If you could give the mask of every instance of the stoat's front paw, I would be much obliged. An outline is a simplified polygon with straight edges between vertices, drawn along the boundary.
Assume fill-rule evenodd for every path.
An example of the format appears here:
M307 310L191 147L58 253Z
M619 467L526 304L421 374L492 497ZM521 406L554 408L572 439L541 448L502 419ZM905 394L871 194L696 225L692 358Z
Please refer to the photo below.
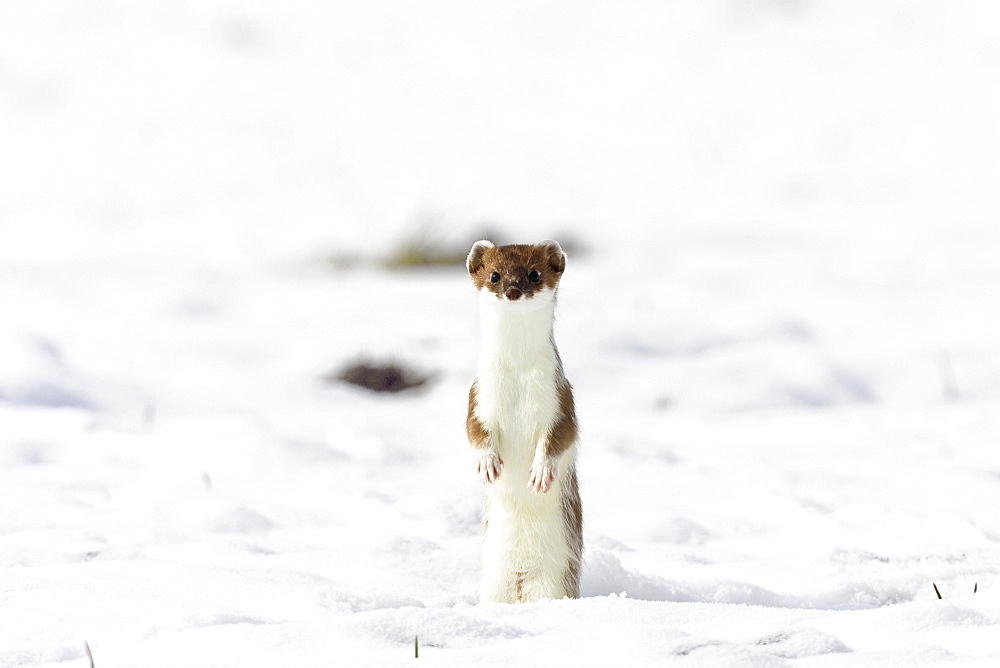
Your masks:
M477 466L477 470L481 481L485 484L491 484L498 479L503 466L503 461L497 452L492 450L488 450L479 455Z
M536 457L531 467L529 475L529 487L537 493L539 492L544 493L549 491L557 475L557 459L552 456L541 455Z

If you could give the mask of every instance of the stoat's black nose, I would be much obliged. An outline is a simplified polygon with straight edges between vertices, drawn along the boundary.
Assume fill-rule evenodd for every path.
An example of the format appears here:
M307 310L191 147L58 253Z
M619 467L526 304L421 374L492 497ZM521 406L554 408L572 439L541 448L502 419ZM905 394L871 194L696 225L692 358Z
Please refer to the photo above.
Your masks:
M513 287L507 290L506 295L507 299L511 301L518 300L523 294L521 290L517 288Z

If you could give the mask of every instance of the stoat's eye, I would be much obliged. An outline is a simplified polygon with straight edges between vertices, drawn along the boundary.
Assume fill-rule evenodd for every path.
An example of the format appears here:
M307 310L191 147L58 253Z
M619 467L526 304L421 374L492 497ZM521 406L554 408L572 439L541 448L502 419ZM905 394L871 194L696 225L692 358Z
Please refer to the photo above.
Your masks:
M534 282L538 282L540 279L540 274L537 270L533 270L529 272L528 277L529 281Z
M501 276L498 272L493 272L491 275L490 279L491 283L496 283L500 280Z

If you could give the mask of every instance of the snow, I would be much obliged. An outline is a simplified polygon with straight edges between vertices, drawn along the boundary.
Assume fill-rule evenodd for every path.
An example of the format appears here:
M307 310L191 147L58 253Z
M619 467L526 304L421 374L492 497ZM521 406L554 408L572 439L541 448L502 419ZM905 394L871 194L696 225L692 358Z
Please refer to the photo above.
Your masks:
M1000 317L1000 192L997 10L992 3L729 0L706 2L339 2L107 2L6 3L0 18L0 665L63 666L102 666L394 665L419 659L439 664L992 665L1000 654ZM479 346L475 293L461 266L388 271L378 261L421 230L460 250L488 227L509 242L559 238L571 257L559 294L557 340L578 404L586 553L581 599L507 605L476 604L480 493L464 434L465 401ZM388 396L322 380L326 374L356 359L396 359L434 376L428 387Z

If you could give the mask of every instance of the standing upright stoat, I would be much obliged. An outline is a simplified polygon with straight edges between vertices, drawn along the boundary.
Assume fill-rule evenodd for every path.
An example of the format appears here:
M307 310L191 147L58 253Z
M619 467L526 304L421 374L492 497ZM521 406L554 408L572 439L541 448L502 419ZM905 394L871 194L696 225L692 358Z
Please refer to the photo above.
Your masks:
M565 377L553 335L556 291L567 260L558 242L547 240L534 245L497 246L485 240L474 243L466 265L479 294L483 341L476 378L470 390L467 423L468 438L475 451L479 477L486 486L484 551L480 601L515 602L549 598L578 597L582 552L582 512L575 465L577 428L572 389Z

